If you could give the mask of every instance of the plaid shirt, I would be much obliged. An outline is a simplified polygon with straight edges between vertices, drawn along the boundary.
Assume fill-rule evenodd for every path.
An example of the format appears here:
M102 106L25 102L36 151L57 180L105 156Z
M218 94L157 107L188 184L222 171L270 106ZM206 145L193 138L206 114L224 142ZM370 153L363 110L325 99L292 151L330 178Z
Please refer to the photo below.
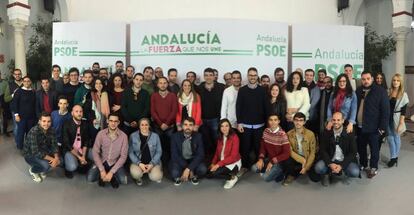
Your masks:
M39 125L37 125L31 129L27 135L25 139L23 151L23 155L26 156L33 156L42 159L47 155L52 155L58 152L57 138L53 129L49 128L46 133L43 130Z

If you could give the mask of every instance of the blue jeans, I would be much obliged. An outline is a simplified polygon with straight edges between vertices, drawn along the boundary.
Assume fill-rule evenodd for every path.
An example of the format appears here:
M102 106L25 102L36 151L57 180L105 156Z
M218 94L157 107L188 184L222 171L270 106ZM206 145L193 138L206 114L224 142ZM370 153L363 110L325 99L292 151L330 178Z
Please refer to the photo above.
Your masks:
M15 119L15 112L12 112L13 126L13 134L16 138L17 134L17 123Z
M95 165L90 169L89 170L87 174L87 181L90 182L96 182L99 178L100 176L100 172L96 165ZM123 167L122 167L117 170L117 171L114 175L121 184L127 184L127 178L125 170Z
M275 164L273 164L272 168L268 171L266 171L266 168L268 164L268 162L267 160L264 164L263 168L260 170L258 170L256 164L253 164L251 168L252 172L261 173L263 173L262 178L267 182L273 181L277 179L281 179L284 174L283 171L282 167L279 163Z
M169 167L171 176L174 181L176 178L180 178L185 168L181 166L177 163L173 162L171 162ZM202 163L197 167L195 168L194 173L197 177L203 177L207 172L207 168L204 163Z
M79 162L77 158L70 152L66 152L64 156L65 170L72 172L76 170L79 166ZM87 154L87 159L90 161L88 162L93 162L93 160L92 149L88 149Z
M26 118L21 118L19 123L18 121L17 124L17 135L15 136L15 140L17 148L21 150L22 148L23 150L23 145L25 136L35 124L35 120L34 118L30 119Z
M344 172L346 176L351 177L359 177L360 171L359 167L356 163L352 162L346 167L342 167ZM330 172L330 168L327 166L323 160L319 160L316 164L314 168L315 168L315 172L320 175L325 175L329 173Z
M34 173L45 173L49 171L51 167L49 164L49 162L47 160L38 158L33 156L25 156L24 158L26 162L30 165L32 169L31 171Z
M388 136L387 138L390 150L390 158L396 158L399 156L401 144L401 138L399 134L397 133L393 127L389 126L388 129Z

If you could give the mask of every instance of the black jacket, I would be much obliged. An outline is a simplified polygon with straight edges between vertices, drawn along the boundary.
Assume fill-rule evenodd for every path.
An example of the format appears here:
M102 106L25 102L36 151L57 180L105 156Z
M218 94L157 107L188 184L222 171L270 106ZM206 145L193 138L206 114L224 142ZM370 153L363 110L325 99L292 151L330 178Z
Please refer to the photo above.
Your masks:
M70 152L73 148L73 144L75 140L77 131L77 126L74 121L75 120L71 119L66 121L63 125L62 133L63 139L62 147L63 149L63 154L67 152ZM89 132L89 125L86 121L82 120L80 127L81 139L81 148L85 147L92 148L93 144L90 137Z
M341 165L344 170L348 166L350 162L356 162L357 147L356 144L355 137L353 133L347 134L345 126L339 138L339 145L344 155L344 160L337 164ZM320 141L320 151L319 151L321 159L328 165L332 163L332 159L335 154L336 146L334 133L332 128L330 131L325 130Z
M362 133L371 133L378 132L378 128L386 132L389 120L390 113L390 109L389 100L386 90L382 87L372 84L371 88L369 92L365 97L364 102L363 116ZM363 88L361 85L356 91L358 102L358 111L357 115L358 117L359 109L360 105L363 94ZM357 123L358 125L358 118Z
M44 109L43 98L44 90L38 90L36 93L36 113L38 119ZM52 111L57 109L57 92L55 91L49 90L47 93L49 97L49 106L51 107Z

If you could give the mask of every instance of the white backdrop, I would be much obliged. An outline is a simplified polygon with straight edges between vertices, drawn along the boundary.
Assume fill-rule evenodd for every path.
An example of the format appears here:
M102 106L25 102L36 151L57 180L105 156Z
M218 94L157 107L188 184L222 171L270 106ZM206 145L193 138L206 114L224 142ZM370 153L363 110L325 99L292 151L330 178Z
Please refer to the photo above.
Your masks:
M138 71L142 71L145 66L159 66L164 69L165 76L167 70L172 67L177 68L179 75L179 79L182 80L186 72L193 71L202 77L203 70L207 67L216 68L219 72L220 81L225 72L230 72L234 70L238 70L242 72L243 77L246 81L246 72L249 67L253 66L258 69L259 75L268 74L273 79L273 72L276 67L281 67L286 70L287 68L288 50L288 25L284 23L261 21L255 21L228 19L178 19L174 20L161 20L133 22L131 25L131 64L135 66Z
M316 71L321 68L325 68L330 76L334 77L343 72L343 66L346 64L351 64L354 68L354 76L358 76L363 71L364 59L364 27L353 26L325 25L295 24L292 27L292 69L301 68L304 70L310 68Z
M61 66L63 72L67 72L72 67L77 67L81 71L90 68L94 62L99 62L101 67L107 67L111 70L114 66L116 60L122 60L125 64L126 36L126 23L102 22L62 22L53 24L53 35L52 62Z

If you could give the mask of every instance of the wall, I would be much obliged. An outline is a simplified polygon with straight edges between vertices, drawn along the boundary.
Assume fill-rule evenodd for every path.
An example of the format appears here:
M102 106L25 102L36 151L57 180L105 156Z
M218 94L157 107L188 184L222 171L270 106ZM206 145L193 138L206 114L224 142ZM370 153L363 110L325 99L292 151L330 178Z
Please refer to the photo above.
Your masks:
M258 1L250 0L212 0L208 1L204 0L176 0L172 1L158 0L117 0L115 4L114 1L92 0L66 0L69 21L103 21L108 20L125 21L130 22L135 20L156 19L189 18L206 18L210 17L219 18L232 18L279 21L302 23L314 23L341 24L342 18L338 16L336 8L337 1L331 0L288 0L262 0ZM64 4L64 1L59 1L60 4ZM103 2L112 2L107 4Z

